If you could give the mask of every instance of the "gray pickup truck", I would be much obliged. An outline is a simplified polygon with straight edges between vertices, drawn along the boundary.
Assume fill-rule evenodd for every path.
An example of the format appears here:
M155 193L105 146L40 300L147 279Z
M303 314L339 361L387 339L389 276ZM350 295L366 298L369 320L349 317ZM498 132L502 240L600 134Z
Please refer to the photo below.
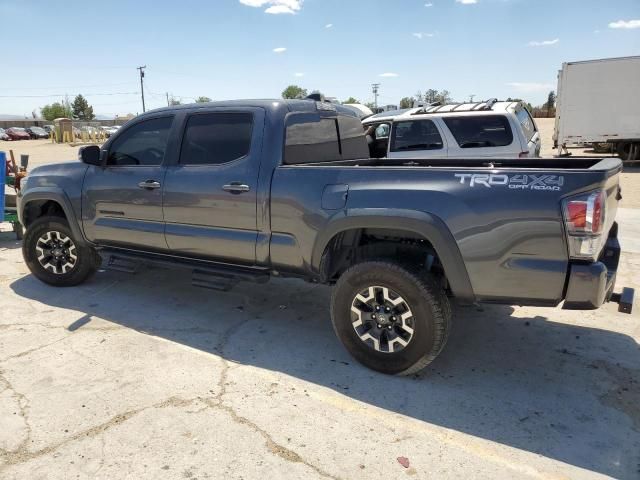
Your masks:
M351 355L372 369L391 374L410 374L428 365L444 347L450 328L450 298L462 303L487 302L562 307L572 309L596 309L609 300L617 301L621 310L631 311L633 290L613 294L620 250L614 218L621 195L618 176L622 166L618 159L370 159L361 123L346 107L308 100L259 100L187 105L152 111L133 119L100 147L90 146L80 150L80 161L38 167L23 181L18 210L25 229L23 257L34 276L53 286L75 286L91 276L103 261L115 269L133 270L141 263L152 262L191 269L195 285L225 290L238 281L266 282L271 276L295 277L334 286L330 309L334 329Z

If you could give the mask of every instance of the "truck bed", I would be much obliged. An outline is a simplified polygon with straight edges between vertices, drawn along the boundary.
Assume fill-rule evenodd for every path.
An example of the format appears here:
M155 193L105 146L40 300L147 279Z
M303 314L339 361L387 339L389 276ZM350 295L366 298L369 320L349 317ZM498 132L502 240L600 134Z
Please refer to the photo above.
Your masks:
M314 163L307 163L296 166L341 166L386 167L433 167L498 169L502 168L515 169L574 170L606 171L614 174L621 170L622 165L617 158L611 157L559 157L555 158L532 158L496 159L474 158L456 159L452 158L438 159L405 159L371 158L330 162Z
M275 170L271 186L271 227L272 231L271 260L276 268L284 270L292 267L292 259L297 259L297 270L302 274L308 265L318 264L318 254L313 244L320 232L334 232L332 225L370 225L372 229L389 227L393 221L386 216L410 218L424 223L433 222L452 234L442 248L460 250L476 300L502 302L516 298L523 304L556 305L563 299L570 267L561 202L567 197L602 188L607 196L606 231L612 228L620 195L618 174L623 166L619 158L581 158L521 159L366 159L278 166Z

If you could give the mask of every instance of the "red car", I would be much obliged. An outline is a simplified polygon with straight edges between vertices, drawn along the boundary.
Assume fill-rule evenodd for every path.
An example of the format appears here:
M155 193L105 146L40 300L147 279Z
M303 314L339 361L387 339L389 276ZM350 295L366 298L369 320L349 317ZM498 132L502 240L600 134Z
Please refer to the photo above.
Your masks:
M15 127L10 127L12 128L8 128L5 132L9 137L10 140L28 140L31 138L28 132L23 128Z

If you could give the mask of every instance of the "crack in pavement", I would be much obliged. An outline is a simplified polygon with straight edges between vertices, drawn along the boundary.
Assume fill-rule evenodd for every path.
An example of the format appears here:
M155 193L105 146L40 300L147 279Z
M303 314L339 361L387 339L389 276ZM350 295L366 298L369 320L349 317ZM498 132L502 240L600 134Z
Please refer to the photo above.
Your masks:
M23 394L17 391L5 376L4 370L0 369L0 382L5 388L1 391L9 390L12 392L12 396L17 399L20 415L24 422L26 429L26 433L25 437L18 445L15 450L24 449L31 438L32 429L27 416L27 411L30 406L30 403L27 397ZM0 458L3 458L4 454L9 451L0 448Z
M227 383L228 373L232 365L224 356L224 351L230 339L238 330L252 319L247 317L242 321L237 323L225 331L215 349L220 355L220 357L223 362L223 368L218 381L218 392L213 399L203 399L204 402L212 408L216 408L227 413L235 423L249 427L253 431L261 435L269 452L278 456L287 461L295 463L301 463L308 467L323 477L335 480L340 480L339 477L333 475L306 460L296 452L276 442L273 438L271 434L247 418L238 414L232 406L225 404L223 398L227 392Z
M224 357L224 351L233 335L242 327L253 319L247 315L244 320L234 324L224 332L215 348L224 364L217 383L218 391L214 398L200 396L188 399L172 396L161 402L116 414L107 421L74 434L63 440L34 451L28 451L27 445L31 438L32 431L27 418L28 399L22 394L16 392L0 370L0 381L18 397L22 416L27 426L27 436L15 449L11 450L0 449L0 473L7 468L30 461L55 452L61 448L75 441L95 437L101 435L110 429L123 423L149 409L158 409L170 407L186 407L198 402L204 403L205 407L195 412L200 412L208 408L217 409L228 414L235 423L248 427L263 438L267 449L271 453L289 462L303 464L321 476L335 480L340 480L340 478L311 463L296 452L276 442L270 433L249 419L238 414L232 406L225 403L223 398L227 392L227 385L228 373L234 364ZM66 336L55 341L15 355L3 360L23 356L56 343L70 337ZM104 465L104 440L103 438L102 452L103 460L97 471ZM249 303L246 296L244 304Z
M37 351L48 347L63 341L69 338L69 336L64 336L52 342L34 347L16 354L11 355L0 359L0 363L3 363L13 359L20 358L28 355Z
M188 406L200 400L200 398L184 399L174 396L172 396L161 402L120 413L117 414L107 421L103 423L81 431L72 435L61 441L47 446L35 451L30 451L25 448L29 438L22 442L18 448L9 451L5 450L0 450L0 458L4 463L0 465L0 472L11 466L23 463L57 451L64 446L77 440L91 438L95 437L145 411L151 409L159 409L171 407L181 407Z

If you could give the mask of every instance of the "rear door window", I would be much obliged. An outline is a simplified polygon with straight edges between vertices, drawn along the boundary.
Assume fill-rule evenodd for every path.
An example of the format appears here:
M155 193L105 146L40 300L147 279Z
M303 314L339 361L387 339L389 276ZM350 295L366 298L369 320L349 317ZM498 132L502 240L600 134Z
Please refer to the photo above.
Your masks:
M410 121L395 122L392 132L391 144L390 151L395 152L405 151L434 150L443 149L443 143L442 138L437 128L432 120L414 120Z
M475 148L498 147L510 145L513 141L513 134L508 119L503 115L480 115L476 116L444 117L442 119L453 135L460 148Z
M195 114L188 119L182 144L180 159L180 164L195 165L215 165L227 163L243 157L249 153L252 133L253 117L251 113L239 112L215 112L217 113Z
M535 135L536 131L535 123L534 122L526 108L522 107L516 111L516 116L523 130L523 132L527 140L527 142L531 141L532 137Z

